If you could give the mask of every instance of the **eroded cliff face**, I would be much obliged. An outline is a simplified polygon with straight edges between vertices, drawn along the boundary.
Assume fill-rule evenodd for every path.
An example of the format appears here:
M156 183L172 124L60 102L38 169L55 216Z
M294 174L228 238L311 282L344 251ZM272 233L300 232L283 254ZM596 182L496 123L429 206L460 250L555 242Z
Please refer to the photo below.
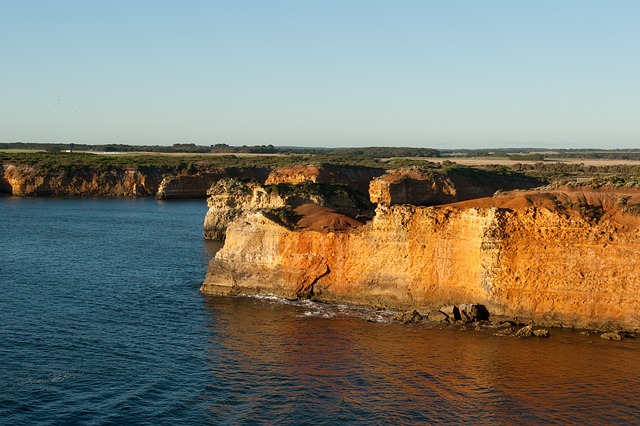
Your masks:
M345 184L364 194L368 194L369 186L371 180L385 173L385 169L360 166L338 165L322 164L294 167L286 167L275 170L270 174L265 183L267 185L286 183L295 185L307 182L322 184Z
M211 263L201 291L217 293L269 293L289 298L312 297L317 300L401 309L412 307L428 310L447 304L475 303L485 305L493 316L519 317L543 324L562 324L583 327L614 326L640 328L640 266L637 255L640 250L640 221L634 212L640 200L637 194L596 195L524 194L480 200L476 205L457 205L436 207L380 206L373 221L351 231L331 232L289 228L259 211L243 216L229 225L225 246ZM573 208L574 201L590 199L594 210ZM597 208L612 205L601 211Z
M201 172L170 169L158 167L141 167L140 170L123 168L63 168L63 167L48 169L23 165L3 164L0 168L0 193L17 196L121 196L130 197L153 196L162 199L193 198L205 198L212 183L225 178L251 179L263 183L271 170L265 167L237 167L219 168Z
M244 182L234 179L224 179L215 183L210 189L207 201L209 209L204 219L204 237L208 239L221 240L225 238L227 227L231 222L243 213L260 210L269 210L286 206L286 200L276 193L268 193L261 184L253 182Z
M200 198L206 198L208 190L215 181L216 177L214 174L206 173L199 173L195 175L175 176L169 176L164 178L159 185L158 190L156 194L156 198L161 199Z
M529 189L542 185L544 181L518 174L503 175L505 174L487 172L479 169L459 168L446 171L436 170L424 170L413 168L390 170L385 174L374 179L370 182L369 193L372 202L389 205L406 204L425 206L444 204L490 196L499 190Z
M380 203L388 205L404 204L421 205L430 205L450 203L455 201L459 201L455 184L447 175L413 169L394 170L371 181L369 189L370 198L373 203Z
M214 184L209 191L208 205L209 209L205 217L204 226L204 238L221 240L225 238L227 226L238 217L246 213L282 209L291 211L300 206L311 203L321 206L331 206L354 216L364 213L372 213L372 207L366 199L344 186L338 185L309 184L297 185L282 184L274 185L265 185L251 181L247 182L235 179L222 179Z
M96 195L119 196L143 196L154 195L157 191L158 185L161 179L161 175L158 171L143 172L135 170L117 169L96 172L92 170L76 170L69 172L62 170L44 171L28 166L18 166L9 164L3 166L3 172L0 181L0 189L8 194L18 196L29 196L33 195L44 196L87 195L92 196Z
M170 175L165 177L160 184L155 198L162 199L205 198L209 195L209 191L214 184L222 179L233 178L245 180L252 180L258 182L264 182L267 178L270 171L266 168L256 167L238 168L234 167L232 168L222 169L210 172L201 172L193 174L179 175Z

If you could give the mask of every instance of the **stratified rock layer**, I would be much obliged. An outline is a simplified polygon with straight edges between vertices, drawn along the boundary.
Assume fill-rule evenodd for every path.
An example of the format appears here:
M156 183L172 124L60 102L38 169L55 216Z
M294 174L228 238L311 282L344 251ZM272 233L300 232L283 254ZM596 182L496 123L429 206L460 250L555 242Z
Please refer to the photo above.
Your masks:
M413 169L404 169L391 171L371 181L369 191L371 202L389 205L403 204L422 205L430 205L450 203L459 200L454 182L445 174Z
M214 184L222 179L233 178L244 180L252 180L258 182L264 182L268 175L268 169L257 167L238 168L232 167L231 168L221 169L211 172L200 172L195 174L175 175L170 175L164 178L160 184L155 198L162 199L207 198L210 189Z
M372 221L352 231L332 232L287 228L259 211L240 217L229 225L225 246L211 263L201 291L215 293L269 293L288 298L312 297L316 300L401 309L416 308L427 311L444 304L474 303L486 306L492 316L527 318L541 324L562 324L582 327L617 326L628 328L640 328L640 221L634 212L638 205L638 194L591 193L554 194L524 193L518 195L478 200L476 205L429 207L397 206L379 207ZM583 201L584 209L573 207Z
M234 179L222 179L209 189L208 209L204 222L204 237L208 239L221 240L225 238L227 226L245 211L267 210L284 207L287 201L277 193L267 192L263 186L255 182L244 182Z
M267 185L286 183L296 185L306 182L324 184L343 184L348 185L364 194L368 193L370 181L376 177L380 176L385 173L384 169L360 166L323 164L319 165L311 165L295 167L284 167L274 171L270 174L265 183Z
M385 174L374 179L370 182L369 191L371 202L389 205L406 204L422 206L445 204L454 202L491 196L498 190L530 189L542 185L544 181L518 174L504 174L487 172L479 169L459 168L446 171L411 168L404 169L390 170Z
M205 198L212 183L224 178L234 178L264 182L269 173L269 169L260 167L230 167L213 169L205 172L177 170L160 167L123 168L117 167L51 167L5 164L0 164L0 194L19 196L99 196L136 197L155 196L160 199L193 198Z
M161 172L154 170L143 172L138 170L120 169L113 169L97 171L89 169L69 172L63 169L47 171L28 166L7 164L1 167L0 184L0 192L16 196L65 196L69 195L108 196L124 196L135 197L155 195L162 177Z
M213 183L220 178L217 174L209 173L199 173L195 175L175 176L167 176L161 181L156 194L156 198L161 199L206 198L207 192Z

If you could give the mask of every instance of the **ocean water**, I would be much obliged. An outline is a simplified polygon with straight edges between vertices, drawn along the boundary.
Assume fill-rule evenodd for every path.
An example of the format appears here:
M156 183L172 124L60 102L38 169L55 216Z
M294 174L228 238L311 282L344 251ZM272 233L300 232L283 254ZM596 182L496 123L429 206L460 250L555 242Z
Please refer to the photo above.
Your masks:
M84 199L0 198L0 424L383 424L477 423L482 424L630 424L640 421L640 338L614 342L568 330L553 330L550 339L512 339L492 336L495 330L453 327L436 324L404 325L391 321L392 313L269 298L213 297L199 293L208 260L220 246L202 239L202 224L207 205L201 201L158 201L151 199Z

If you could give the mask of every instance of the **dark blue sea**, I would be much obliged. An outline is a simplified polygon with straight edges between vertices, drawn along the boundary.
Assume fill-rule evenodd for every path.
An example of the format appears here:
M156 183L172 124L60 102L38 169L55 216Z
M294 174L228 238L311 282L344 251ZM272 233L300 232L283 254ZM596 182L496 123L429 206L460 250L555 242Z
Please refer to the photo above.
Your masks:
M0 425L207 424L630 424L640 421L640 340L609 341L572 330L552 330L550 339L517 339L493 336L494 330L442 326L437 324L405 325L390 321L391 313L268 298L212 297L199 293L209 259L220 246L202 239L205 201L157 201L153 199L33 198L0 198Z

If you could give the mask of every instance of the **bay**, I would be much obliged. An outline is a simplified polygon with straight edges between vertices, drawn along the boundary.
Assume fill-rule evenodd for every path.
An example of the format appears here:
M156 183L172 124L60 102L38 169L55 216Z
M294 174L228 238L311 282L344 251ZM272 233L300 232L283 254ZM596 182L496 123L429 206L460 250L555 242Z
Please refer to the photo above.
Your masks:
M159 201L151 199L44 198L0 198L0 424L389 424L430 423L534 424L547 423L632 423L640 417L640 345L635 338L616 343L570 330L553 330L550 339L515 339L494 337L492 329L473 330L430 323L407 326L388 320L393 315L348 307L286 301L274 298L216 297L199 293L209 259L221 245L202 240L202 224L207 205L202 201Z

